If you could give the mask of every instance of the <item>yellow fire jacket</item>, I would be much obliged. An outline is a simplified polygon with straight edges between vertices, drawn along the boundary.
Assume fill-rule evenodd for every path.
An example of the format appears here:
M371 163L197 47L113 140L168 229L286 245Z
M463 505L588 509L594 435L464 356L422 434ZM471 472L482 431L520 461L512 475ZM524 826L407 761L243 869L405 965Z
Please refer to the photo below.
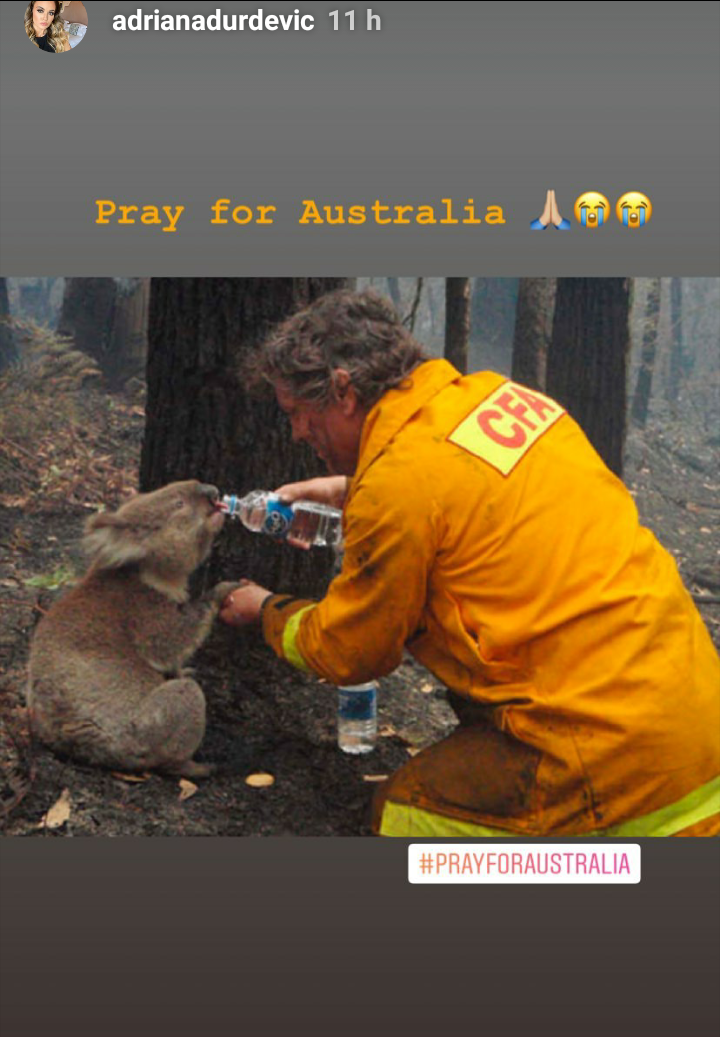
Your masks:
M580 833L606 829L681 802L696 805L705 818L720 809L720 659L669 555L640 523L631 495L602 462L578 426L556 402L489 372L463 377L444 360L426 362L412 374L410 387L390 391L370 410L363 429L357 470L351 481L344 511L345 554L342 571L319 604L274 595L263 610L264 636L279 655L335 684L352 684L388 673L399 664L405 646L454 692L485 705L493 725L540 752L534 785L514 817L477 819L524 833Z

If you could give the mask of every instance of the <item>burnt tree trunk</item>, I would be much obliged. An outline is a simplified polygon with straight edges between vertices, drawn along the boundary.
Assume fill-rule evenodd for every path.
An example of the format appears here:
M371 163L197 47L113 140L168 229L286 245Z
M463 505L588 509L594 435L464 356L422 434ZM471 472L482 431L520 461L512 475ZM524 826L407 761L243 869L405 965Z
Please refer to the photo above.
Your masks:
M473 341L508 346L512 343L519 282L517 278L479 278L475 278L472 296L471 328Z
M427 298L430 323L430 333L433 340L438 333L439 318L438 320L438 303L435 296L433 287L428 279L426 294Z
M410 309L408 313L404 318L404 322L413 335L415 332L415 327L424 289L424 278L421 277L416 279L415 289Z
M243 494L255 488L273 489L280 484L326 473L323 465L305 445L292 444L289 425L270 392L257 396L246 391L240 365L275 325L325 292L348 285L345 279L274 278L206 278L198 279L152 279L148 337L146 430L141 459L141 486L146 491L179 479L195 478L217 485L222 492ZM332 552L315 549L307 553L247 531L237 522L230 522L217 545L212 578L248 577L275 590L316 596L324 591L333 562Z
M519 283L512 357L512 379L525 385L543 391L546 381L547 355L551 337L556 285L553 278L522 278Z
M120 280L118 287L112 328L107 356L106 374L110 388L119 388L128 382L133 377L144 378L147 349L147 332L150 286L150 279L133 278Z
M104 373L112 377L112 364L111 343L117 295L117 285L114 278L67 278L63 303L57 330L60 335L71 337L76 348L92 357Z
M15 341L9 321L10 317L9 302L6 279L0 277L0 373L18 358Z
M626 415L626 368L629 339L629 311L630 297L629 280L621 278L558 278L552 340L548 356L547 392L561 403L581 426L597 451L611 470L621 477Z
M631 411L631 421L641 429L646 426L651 395L658 339L661 307L661 278L654 278L650 282L646 304L643 332L642 351Z
M399 315L402 316L402 298L399 280L397 277L387 277L388 292Z
M470 325L470 280L466 278L446 278L446 310L445 357L461 374L466 374L468 369L468 348Z
M32 321L40 325L50 324L52 319L50 296L53 278L34 277L18 279L19 311L24 319Z
M678 399L683 375L686 371L686 359L684 355L682 299L682 279L674 276L671 280L670 293L671 328L671 340L669 369L666 390L666 399L674 405Z

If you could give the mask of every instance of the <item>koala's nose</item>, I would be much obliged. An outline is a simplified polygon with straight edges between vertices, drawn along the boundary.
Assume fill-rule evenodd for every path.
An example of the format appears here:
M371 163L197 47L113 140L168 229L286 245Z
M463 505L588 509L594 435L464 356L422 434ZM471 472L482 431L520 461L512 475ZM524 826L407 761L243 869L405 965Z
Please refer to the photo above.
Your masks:
M208 484L200 484L198 491L200 494L208 498L211 502L215 503L219 498L219 491L214 485Z

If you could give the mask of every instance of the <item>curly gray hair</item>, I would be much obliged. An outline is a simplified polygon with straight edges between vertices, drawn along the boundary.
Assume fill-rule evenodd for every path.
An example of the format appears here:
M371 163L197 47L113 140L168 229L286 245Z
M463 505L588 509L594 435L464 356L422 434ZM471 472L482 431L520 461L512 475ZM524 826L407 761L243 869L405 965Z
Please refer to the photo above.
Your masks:
M371 289L362 293L342 290L324 296L280 325L262 345L253 360L253 373L256 380L283 383L296 398L322 405L330 404L335 394L333 375L338 368L347 369L361 405L372 406L388 389L400 387L412 370L429 357L404 325L390 302Z

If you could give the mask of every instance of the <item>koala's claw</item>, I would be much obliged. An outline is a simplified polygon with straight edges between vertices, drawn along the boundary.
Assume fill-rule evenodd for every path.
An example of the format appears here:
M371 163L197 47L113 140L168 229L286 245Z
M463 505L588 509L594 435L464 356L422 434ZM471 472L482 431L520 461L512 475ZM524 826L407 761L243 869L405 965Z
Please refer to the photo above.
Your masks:
M196 779L209 778L217 771L216 765L197 762L191 759L175 766L162 768L162 773L170 776Z
M220 606L230 594L244 586L244 581L223 581L215 586L211 592L212 601Z

